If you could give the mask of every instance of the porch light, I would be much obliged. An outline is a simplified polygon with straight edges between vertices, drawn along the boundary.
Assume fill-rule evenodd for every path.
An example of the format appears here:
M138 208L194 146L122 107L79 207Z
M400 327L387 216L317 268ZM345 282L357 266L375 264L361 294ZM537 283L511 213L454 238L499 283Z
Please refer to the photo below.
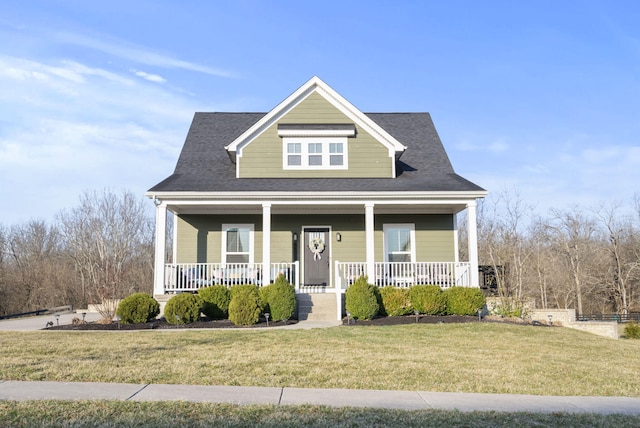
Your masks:
M163 202L155 196L153 198L153 202L155 206L158 206Z
M336 235L336 240L337 242L341 242L341 239L342 237L340 232L337 232Z
M297 241L298 239L298 234L294 232L293 235L293 241Z

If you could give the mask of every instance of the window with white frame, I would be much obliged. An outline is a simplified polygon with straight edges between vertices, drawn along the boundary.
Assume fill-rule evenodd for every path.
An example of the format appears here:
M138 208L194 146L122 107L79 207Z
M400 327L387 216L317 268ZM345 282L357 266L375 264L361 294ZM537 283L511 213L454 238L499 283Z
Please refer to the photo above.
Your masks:
M224 263L253 263L254 224L222 224L222 259Z
M385 261L390 262L411 262L415 261L415 224L383 224L385 255Z
M348 165L347 158L347 137L290 137L288 138L283 138L283 169L347 169Z

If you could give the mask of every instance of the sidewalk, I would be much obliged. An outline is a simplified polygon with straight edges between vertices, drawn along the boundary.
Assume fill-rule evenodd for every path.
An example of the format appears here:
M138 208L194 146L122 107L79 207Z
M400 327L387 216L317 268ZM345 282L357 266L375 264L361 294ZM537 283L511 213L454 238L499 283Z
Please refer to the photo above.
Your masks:
M0 381L0 400L89 400L178 401L228 403L242 405L255 404L278 405L296 405L309 404L336 407L360 407L408 410L426 410L431 409L456 410L464 412L481 411L516 412L539 412L546 413L557 412L640 415L640 398L616 397L547 396L467 393L444 393L417 391L386 391L300 388L258 387L145 384L43 382Z

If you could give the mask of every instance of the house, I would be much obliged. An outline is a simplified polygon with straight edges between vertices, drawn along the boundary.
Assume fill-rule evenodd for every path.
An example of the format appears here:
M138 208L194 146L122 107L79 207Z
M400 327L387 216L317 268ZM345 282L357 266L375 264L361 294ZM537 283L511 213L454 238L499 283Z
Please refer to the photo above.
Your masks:
M342 293L357 276L366 275L373 284L403 287L419 284L478 286L476 200L487 195L485 190L455 173L428 113L363 113L320 79L314 76L268 113L196 113L173 174L146 192L156 205L156 232L154 294L161 295L194 290L213 284L269 284L279 274L284 274L301 296L335 295L335 313L339 320L342 316ZM456 213L467 210L469 261L459 261ZM165 262L167 211L174 213L172 263Z

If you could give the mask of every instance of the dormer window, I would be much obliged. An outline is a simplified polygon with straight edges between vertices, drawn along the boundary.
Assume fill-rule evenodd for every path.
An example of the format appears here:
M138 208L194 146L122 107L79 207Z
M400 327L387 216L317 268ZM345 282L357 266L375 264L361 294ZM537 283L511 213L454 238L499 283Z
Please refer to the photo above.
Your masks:
M348 137L354 137L356 130L354 124L279 124L278 129L278 135L283 139L283 169L316 169L320 170L337 169L348 169Z

